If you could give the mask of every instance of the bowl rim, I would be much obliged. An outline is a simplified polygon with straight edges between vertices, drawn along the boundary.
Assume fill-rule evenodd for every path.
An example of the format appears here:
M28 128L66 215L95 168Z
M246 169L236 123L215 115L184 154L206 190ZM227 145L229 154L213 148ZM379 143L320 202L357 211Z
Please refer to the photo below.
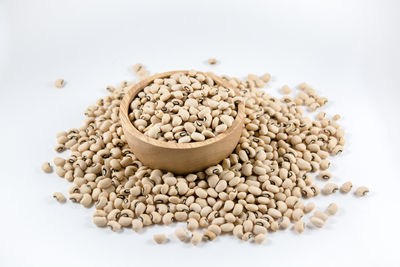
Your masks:
M243 101L238 104L237 113L235 119L230 127L224 132L213 137L200 142L180 143L175 143L163 141L160 141L145 135L136 128L130 120L128 115L130 104L136 95L144 89L148 85L156 79L170 76L176 73L183 73L188 74L190 70L177 70L167 72L159 73L142 80L134 85L126 91L120 105L119 115L123 129L128 131L143 142L162 148L169 149L182 149L180 150L197 148L214 144L225 138L233 133L237 127L243 124L245 109ZM238 89L211 72L203 72L195 70L196 72L210 77L218 84L228 88L238 94Z

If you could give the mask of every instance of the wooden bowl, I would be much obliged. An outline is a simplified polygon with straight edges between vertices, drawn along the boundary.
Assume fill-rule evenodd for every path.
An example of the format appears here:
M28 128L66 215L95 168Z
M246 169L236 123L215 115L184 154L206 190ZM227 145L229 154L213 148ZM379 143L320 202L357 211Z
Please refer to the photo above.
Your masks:
M240 138L243 126L245 114L244 112L245 108L243 103L239 103L236 117L231 127L224 132L204 141L187 143L175 143L156 140L145 135L141 132L133 125L128 116L130 104L137 94L156 79L168 77L175 73L188 73L188 71L172 71L154 75L141 81L135 85L127 92L122 100L120 107L120 118L125 137L131 149L138 159L144 164L154 169L159 169L173 172L177 174L183 174L193 172L200 171L210 166L217 164L232 153ZM213 79L215 83L238 92L237 89L217 76L211 73L202 73Z

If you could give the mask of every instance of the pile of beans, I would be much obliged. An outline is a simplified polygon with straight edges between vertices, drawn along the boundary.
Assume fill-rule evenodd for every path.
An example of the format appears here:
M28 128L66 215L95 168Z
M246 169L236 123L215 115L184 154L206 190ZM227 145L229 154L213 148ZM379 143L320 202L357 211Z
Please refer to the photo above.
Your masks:
M189 71L188 75L181 73L176 73L167 78L159 79L155 79L154 82L145 87L144 90L138 93L131 103L129 116L133 124L139 131L152 138L162 141L184 143L200 141L206 140L226 131L232 124L237 114L237 104L241 101L241 97L235 96L234 91L224 87L215 83L212 78L194 71Z
M328 182L321 190L315 183L311 173L319 173L316 177L322 181L330 181L332 176L328 171L330 164L329 156L334 156L342 152L345 143L343 130L337 122L322 112L318 114L316 120L303 116L303 105L313 111L324 105L328 100L317 95L314 89L304 83L298 85L299 91L296 97L285 96L280 99L272 96L261 90L270 79L270 74L260 76L250 75L244 80L223 76L221 77L239 89L241 95L235 96L221 89L227 108L231 111L226 114L217 107L204 115L210 123L209 115L213 116L210 131L216 132L217 124L213 126L213 120L223 121L222 114L234 117L233 104L235 97L242 97L245 103L245 124L240 140L232 154L217 165L209 167L203 171L182 176L144 166L131 151L124 136L118 114L121 101L125 93L133 86L134 82L123 82L116 88L109 86L110 95L98 101L85 111L86 119L83 126L59 133L55 150L61 152L67 149L72 151L67 158L55 157L54 162L56 174L72 183L68 199L87 207L94 205L93 222L99 227L109 226L113 231L120 231L124 226L139 231L144 227L156 224L168 225L174 222L185 222L187 230L180 228L175 230L176 239L197 245L204 240L212 241L222 234L231 234L245 241L252 239L256 243L263 243L268 232L288 229L292 224L295 232L302 233L305 229L304 215L315 210L315 203L304 201L320 194L333 194L339 190L346 194L353 188L350 181L341 186ZM192 71L193 75L172 77L155 82L148 90L160 98L165 93L173 95L163 100L166 106L173 111L175 105L167 105L175 98L180 100L181 88L171 91L162 85L174 84L198 84L191 94L197 100L201 95L195 96L195 90L201 90L203 81L209 86L208 92L213 90L211 82ZM148 133L166 115L157 116L157 111L162 111L162 105L156 106L153 98L147 99L147 91L132 102L133 122L138 129ZM323 227L328 218L338 211L337 205L332 202L325 211L315 211L309 222L316 227ZM158 139L179 142L181 136L170 138L165 137L173 128L153 136ZM166 235L154 235L155 242L159 244L167 241ZM369 191L367 187L360 187L354 193L360 197ZM57 191L53 196L57 201L64 202L66 198ZM45 172L51 172L51 164L45 163L42 167ZM147 72L135 65L135 70L147 77ZM189 110L188 122L197 121L190 114L190 105L184 110ZM184 119L171 127L186 127ZM143 105L143 112L136 116L138 105ZM281 92L290 93L291 89L286 86ZM138 119L147 122L141 126L137 124ZM204 101L203 108L197 108L200 112L208 107ZM179 101L179 107L186 106L184 101ZM174 122L175 114L168 118ZM221 95L212 93L210 98ZM196 128L195 132L204 133ZM146 114L146 119L140 118Z

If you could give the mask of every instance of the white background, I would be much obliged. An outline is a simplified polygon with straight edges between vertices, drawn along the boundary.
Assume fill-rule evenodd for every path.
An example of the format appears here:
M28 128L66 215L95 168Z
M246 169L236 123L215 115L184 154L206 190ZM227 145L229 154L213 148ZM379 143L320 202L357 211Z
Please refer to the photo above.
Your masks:
M121 1L44 0L34 1L0 0L0 182L0 266L220 266L400 266L398 242L400 237L398 193L400 188L399 165L399 119L400 1L370 1L232 1ZM314 201L321 210L334 200L340 207L339 213L321 230L308 229L300 236L290 230L269 234L265 243L259 246L226 236L198 247L178 242L172 237L173 227L151 227L139 235L128 228L121 233L95 227L90 220L93 211L71 203L60 205L50 197L55 190L67 193L68 183L53 174L48 175L41 172L40 165L57 155L53 150L56 132L82 125L84 108L106 95L105 86L136 78L131 71L132 64L143 62L152 73L178 69L210 70L220 74L244 77L249 73L272 73L273 80L266 90L274 92L284 84L294 86L305 80L330 100L325 110L331 115L341 113L347 141L345 153L332 162L333 181L340 183L350 180L357 186L366 184L372 191L364 200L350 195L319 196ZM152 242L152 234L166 232L172 241L159 247ZM53 81L61 77L68 81L63 89L53 88ZM216 57L222 64L210 67L203 62L210 57Z

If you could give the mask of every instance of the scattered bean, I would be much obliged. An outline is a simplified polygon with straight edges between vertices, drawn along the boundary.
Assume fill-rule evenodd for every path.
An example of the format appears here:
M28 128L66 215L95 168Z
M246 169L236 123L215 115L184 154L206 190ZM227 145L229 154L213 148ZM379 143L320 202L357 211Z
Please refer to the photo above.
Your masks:
M363 186L360 187L355 190L355 195L359 197L367 195L368 192L369 194L369 189L367 187Z
M65 84L64 79L58 79L54 82L54 86L57 88L62 88L64 85Z
M66 198L65 197L62 193L58 192L54 192L53 194L53 198L55 198L58 202L62 203L66 202Z
M317 217L314 216L310 218L310 222L315 226L316 226L320 228L324 226L325 222L321 219L318 217Z
M352 187L352 183L350 182L346 182L340 187L340 191L344 193L347 193L351 191Z
M153 236L153 240L156 241L154 242L158 244L162 244L166 242L167 241L167 237L163 234L156 234Z
M52 172L52 168L49 162L44 162L46 163L43 163L41 167L42 171L46 173L50 173Z
M338 209L338 207L336 203L333 203L329 204L329 205L326 210L326 214L327 213L330 215L335 215L337 213Z

